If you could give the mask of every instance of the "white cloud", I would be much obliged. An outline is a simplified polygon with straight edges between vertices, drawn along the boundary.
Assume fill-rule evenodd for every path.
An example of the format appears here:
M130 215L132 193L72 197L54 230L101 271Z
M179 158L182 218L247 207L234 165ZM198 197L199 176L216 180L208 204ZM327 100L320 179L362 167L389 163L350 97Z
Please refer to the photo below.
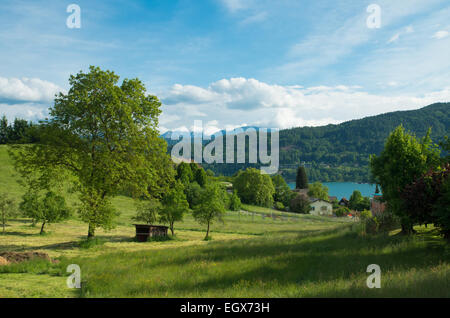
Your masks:
M391 37L387 43L392 43L398 41L399 37L400 37L400 33L397 33Z
M20 101L33 102L48 102L53 100L55 95L62 89L53 83L36 78L24 78L20 79L16 78L8 78L0 77L0 100L6 100L14 102Z
M450 34L449 32L445 30L442 30L437 32L431 37L437 39L441 39L446 38Z
M234 12L247 8L248 2L248 0L247 1L243 0L221 0L222 3L229 11Z
M41 104L34 103L10 104L0 103L0 116L5 115L7 119L11 122L16 118L25 119L29 121L37 121L43 119L48 116L48 106Z
M268 16L267 12L260 12L255 14L254 14L244 19L241 23L242 25L246 25L254 23L262 22L262 21L266 20L267 16Z
M412 26L408 26L404 28L404 29L397 33L392 36L387 43L389 44L390 43L397 42L399 39L401 35L409 34L414 32L414 28Z
M265 83L254 79L236 78L218 80L205 88L188 85L176 85L163 100L163 112L180 114L181 119L168 122L165 126L178 127L186 124L190 126L199 118L196 113L201 113L210 121L203 125L209 133L225 128L249 125L282 128L301 126L314 126L339 123L348 120L398 110L416 109L440 101L445 102L450 100L450 87L423 95L400 94L393 96L389 96L364 92L360 86L320 86L305 88L298 86L285 86ZM388 85L395 86L399 84L391 81ZM177 101L172 104L166 103L167 100L172 102ZM175 92L176 98L171 96ZM195 93L190 92L191 88Z

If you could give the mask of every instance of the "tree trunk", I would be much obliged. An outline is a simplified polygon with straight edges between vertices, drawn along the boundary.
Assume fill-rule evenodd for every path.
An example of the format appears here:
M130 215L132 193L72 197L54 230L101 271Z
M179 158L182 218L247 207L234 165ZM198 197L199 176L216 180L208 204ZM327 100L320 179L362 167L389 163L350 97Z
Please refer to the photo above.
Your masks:
M41 236L44 232L44 227L46 223L45 220L42 224L40 232L40 234Z
M207 225L207 232L205 238L205 240L207 240L209 235L210 227L210 222L208 222Z
M401 232L403 235L410 235L414 233L415 233L415 229L414 231L412 224L406 223L402 223L401 226L402 229Z
M172 235L173 237L174 235L174 226L173 222L171 222L170 227Z
M90 239L94 237L95 235L95 227L90 223L89 222L88 235L88 239Z

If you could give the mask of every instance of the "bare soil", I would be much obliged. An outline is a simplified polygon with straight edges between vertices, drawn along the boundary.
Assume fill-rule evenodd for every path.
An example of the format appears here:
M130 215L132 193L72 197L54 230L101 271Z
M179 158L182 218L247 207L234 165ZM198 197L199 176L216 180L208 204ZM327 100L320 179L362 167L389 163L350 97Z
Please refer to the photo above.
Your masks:
M1 252L0 255L0 265L6 265L9 263L18 263L38 258L46 260L50 262L54 262L55 263L56 261L51 259L47 253L39 252Z

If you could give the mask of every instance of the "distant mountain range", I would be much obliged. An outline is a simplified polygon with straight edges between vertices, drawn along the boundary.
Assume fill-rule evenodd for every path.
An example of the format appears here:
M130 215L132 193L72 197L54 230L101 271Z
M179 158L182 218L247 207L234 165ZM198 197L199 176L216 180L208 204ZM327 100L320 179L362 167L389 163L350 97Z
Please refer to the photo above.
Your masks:
M163 138L168 142L172 143L173 142L177 142L177 140L173 141L172 138L173 135L178 136L179 139L181 135L182 136L185 136L189 134L193 139L196 136L202 136L202 133L196 132L176 131L168 131L160 135ZM254 128L257 132L260 128L256 126L243 126L245 127L240 127L227 133L230 134L236 134L239 129L246 130L250 128ZM214 131L213 135L219 133L225 136L226 130L220 130L215 132Z
M345 181L366 182L370 180L368 165L370 154L379 154L383 148L386 139L391 131L401 124L407 130L413 133L418 137L423 137L430 126L432 130L432 138L435 143L443 140L444 136L449 135L450 127L450 103L436 103L417 110L405 111L397 111L345 122L337 125L332 124L318 127L303 127L280 130L280 173L289 181L294 180L296 167L301 164L306 166L310 181L318 180L323 182L336 181ZM258 166L246 164L215 164L203 166L211 169L217 174L232 175L238 170L250 166ZM169 140L173 132L167 132L161 136L167 140L170 148L176 141Z

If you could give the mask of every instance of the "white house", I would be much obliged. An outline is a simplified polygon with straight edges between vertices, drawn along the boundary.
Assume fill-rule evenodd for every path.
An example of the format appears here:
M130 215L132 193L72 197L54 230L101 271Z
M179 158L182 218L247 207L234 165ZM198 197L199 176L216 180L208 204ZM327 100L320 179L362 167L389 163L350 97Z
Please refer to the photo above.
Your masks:
M330 202L320 199L311 199L311 204L310 202L311 209L310 214L315 215L323 215L328 216L333 214L333 210L332 205Z

